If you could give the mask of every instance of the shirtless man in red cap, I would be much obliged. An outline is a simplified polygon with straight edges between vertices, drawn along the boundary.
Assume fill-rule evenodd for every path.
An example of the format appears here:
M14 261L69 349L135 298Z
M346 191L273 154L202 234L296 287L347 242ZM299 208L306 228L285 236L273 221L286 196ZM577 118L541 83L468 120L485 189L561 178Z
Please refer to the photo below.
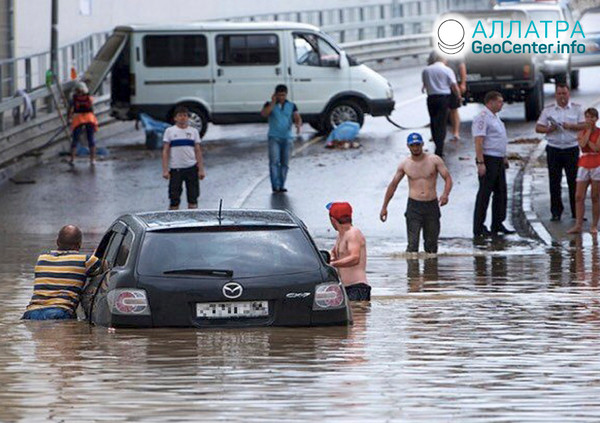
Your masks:
M331 252L331 265L337 269L342 282L346 290L349 300L354 301L369 301L371 288L367 283L366 270L367 255L366 252L366 241L364 236L360 230L352 225L352 208L350 204L346 202L335 202L327 205L332 226L338 233L335 245Z

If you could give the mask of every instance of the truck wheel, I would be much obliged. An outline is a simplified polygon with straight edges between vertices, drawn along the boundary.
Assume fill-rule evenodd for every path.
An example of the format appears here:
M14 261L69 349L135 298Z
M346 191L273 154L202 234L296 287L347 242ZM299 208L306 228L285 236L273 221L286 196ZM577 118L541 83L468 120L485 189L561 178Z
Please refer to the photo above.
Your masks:
M537 120L544 106L543 85L543 80L541 76L537 80L537 82L534 87L527 95L525 101L525 116L527 121L533 121Z
M327 133L334 129L342 123L348 121L356 122L362 127L364 120L364 113L361 107L356 103L350 100L342 100L331 106L325 114L323 121L323 130Z
M579 70L574 70L572 71L571 72L571 89L578 89L580 80L579 77Z
M572 81L571 76L572 76L572 72L568 71L566 73L558 75L555 76L555 83L563 83L567 85L567 87L571 88Z

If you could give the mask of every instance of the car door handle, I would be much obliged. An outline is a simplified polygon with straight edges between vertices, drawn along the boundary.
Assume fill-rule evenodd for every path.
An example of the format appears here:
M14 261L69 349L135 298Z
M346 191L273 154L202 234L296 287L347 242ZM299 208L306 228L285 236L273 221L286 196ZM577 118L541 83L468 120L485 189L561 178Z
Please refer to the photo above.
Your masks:
M311 79L309 78L298 78L300 79L296 79L293 81L300 82L311 82Z
M275 74L277 75L281 75L281 68L275 68Z
M218 69L217 71L217 75L219 76L223 76L223 69Z

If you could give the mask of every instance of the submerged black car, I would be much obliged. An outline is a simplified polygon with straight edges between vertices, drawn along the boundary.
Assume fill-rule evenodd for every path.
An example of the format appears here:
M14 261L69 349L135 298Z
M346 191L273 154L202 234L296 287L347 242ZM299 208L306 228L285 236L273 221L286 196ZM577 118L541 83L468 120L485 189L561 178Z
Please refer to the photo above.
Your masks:
M190 327L347 325L352 321L345 291L334 269L327 264L328 254L318 250L303 222L291 213L284 211L222 210L197 210L131 214L120 217L110 227L97 248L97 255L105 260L105 272L88 280L81 299L81 305L87 319L96 324L113 327Z

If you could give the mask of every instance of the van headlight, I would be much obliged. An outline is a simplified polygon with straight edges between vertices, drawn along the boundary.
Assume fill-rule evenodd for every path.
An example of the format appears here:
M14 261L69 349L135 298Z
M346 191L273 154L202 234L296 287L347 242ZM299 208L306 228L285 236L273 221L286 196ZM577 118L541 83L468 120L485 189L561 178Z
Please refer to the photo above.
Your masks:
M386 98L392 100L394 95L393 89L390 83L388 81L388 87L386 91Z

